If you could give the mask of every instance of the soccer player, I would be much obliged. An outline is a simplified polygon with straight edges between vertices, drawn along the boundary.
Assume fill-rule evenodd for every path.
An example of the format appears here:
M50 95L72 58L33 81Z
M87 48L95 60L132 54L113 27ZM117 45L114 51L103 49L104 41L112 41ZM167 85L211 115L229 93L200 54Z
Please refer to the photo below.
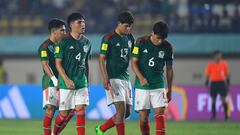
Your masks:
M56 44L61 40L66 33L66 29L65 24L62 20L57 19L53 19L48 23L48 28L50 32L50 38L43 42L43 44L39 47L38 51L39 57L40 58L44 73L42 78L43 96L43 107L45 110L45 116L43 120L43 123L44 135L51 135L51 123L56 109L58 105L58 92L57 94L58 79L57 81L58 74L57 70L55 66L55 60L54 56Z
M131 62L132 68L136 75L135 84L135 111L139 112L140 118L140 127L142 135L150 135L150 122L149 122L150 104L153 107L155 115L156 127L155 132L156 130L156 135L166 135L165 110L171 98L172 87L173 71L172 64L173 66L173 50L171 45L166 39L168 35L168 27L166 23L162 22L157 22L153 27L151 35L144 36L138 39L136 43L132 52L132 57ZM166 66L167 90L165 85L164 70L165 64Z
M100 52L99 61L100 67L103 77L103 84L105 89L107 100L108 105L114 104L116 110L116 114L109 119L103 124L95 128L97 135L102 135L110 128L116 125L117 133L119 135L125 135L125 124L124 119L130 115L131 111L132 102L131 91L131 86L129 74L128 69L129 62L132 46L134 43L134 39L130 31L134 20L132 15L128 12L122 12L118 17L118 23L114 31L109 33L103 37Z
M214 54L214 60L210 61L207 66L206 69L206 82L205 84L208 89L210 83L210 94L212 101L212 113L211 120L215 120L216 118L216 98L218 94L220 94L223 107L224 107L225 119L226 120L228 120L228 116L227 109L228 111L228 106L225 98L226 98L230 84L229 73L229 69L227 61L223 60L222 59L222 55L219 51L215 51Z
M85 28L85 21L83 17L80 13L73 13L69 15L67 20L69 28L71 29L69 36L65 37L60 43L56 50L55 56L56 60L56 67L59 73L59 79L60 95L59 110L60 112L55 121L54 131L54 135L57 135L60 128L64 122L70 112L70 110L75 109L76 115L76 127L78 135L85 135L85 130L86 120L85 115L86 111L86 107L89 103L88 88L89 84L88 77L89 69L88 60L90 55L91 49L90 41L84 36Z

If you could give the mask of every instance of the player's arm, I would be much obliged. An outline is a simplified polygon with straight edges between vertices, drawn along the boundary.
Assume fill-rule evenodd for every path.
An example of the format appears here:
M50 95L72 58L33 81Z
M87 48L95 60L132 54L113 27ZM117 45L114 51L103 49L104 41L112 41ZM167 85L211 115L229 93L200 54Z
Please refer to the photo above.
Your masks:
M147 85L149 85L148 80L147 82L146 77L145 79L141 72L138 66L138 63L139 59L134 57L132 58L131 59L131 66L135 74L136 74L140 81L140 83L142 86Z
M55 87L58 85L58 81L56 77L54 75L49 65L49 61L48 61L49 59L47 51L47 49L45 48L40 47L38 51L39 56L41 61L41 65L42 65L44 71L48 77L50 77Z
M211 75L210 63L209 63L206 68L205 70L206 78L205 82L205 86L208 88L210 81L210 73Z
M149 85L148 81L147 80L142 74L138 66L138 63L140 54L139 47L141 47L137 44L140 44L140 41L136 41L139 42L135 44L132 51L131 65L132 69L135 73L139 79L140 83L142 86L145 85Z
M89 72L89 62L88 62L91 57L91 53L92 55L91 50L91 46L89 50L90 51L88 51L86 59L88 60L85 61L86 75L88 83L88 88L90 85ZM90 42L89 43L90 45Z
M49 65L49 62L47 61L41 61L41 62L43 69L48 77L50 77L55 87L58 85L58 81L56 77L54 75Z
M168 102L172 101L171 100L172 86L173 78L174 74L173 70L172 65L167 65L166 70L167 85L168 89L167 95L168 99Z
M168 47L169 51L169 52L166 58L166 70L167 86L168 89L167 94L168 102L170 102L172 97L172 85L174 73L173 68L172 64L173 66L173 56L174 58L173 51L171 44L169 48Z
M60 42L60 45L57 46L55 50L55 59L56 67L60 76L62 77L68 89L74 89L75 87L75 86L72 80L70 79L69 78L66 73L62 65L63 51L62 46L60 46L64 43Z
M60 75L63 79L66 85L69 89L74 89L75 87L75 86L72 80L70 79L69 78L66 74L65 69L64 71L64 67L63 69L61 62L62 64L62 59L58 58L55 59L56 65L56 67Z
M110 39L105 37L107 36L103 37L100 50L99 63L100 69L103 76L103 84L105 89L108 90L111 88L110 81L109 83L109 78L106 68L106 62L107 56L109 49L109 45L108 41Z
M103 76L103 84L105 89L109 90L110 85L109 78L107 73L106 66L105 62L107 57L105 54L100 54L99 59L99 64L101 72Z

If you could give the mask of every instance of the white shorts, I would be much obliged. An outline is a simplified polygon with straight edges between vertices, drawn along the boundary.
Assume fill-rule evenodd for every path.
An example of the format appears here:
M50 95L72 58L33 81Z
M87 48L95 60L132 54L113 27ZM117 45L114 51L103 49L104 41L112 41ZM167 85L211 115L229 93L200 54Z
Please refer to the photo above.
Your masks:
M110 105L116 102L123 101L127 104L130 105L132 105L132 87L130 82L128 81L117 79L110 79L110 83L112 87L112 89L110 90L105 90L107 99L107 104Z
M149 90L135 89L135 111L145 110L149 110L150 109L150 105L152 105L153 108L163 107L167 107L168 106L168 102L166 93L166 89L164 88L161 88L157 89Z
M78 105L89 105L89 99L88 88L80 88L82 89L74 90L64 89L60 89L59 98L59 110L62 111L66 110L75 109L75 106Z
M56 107L58 107L58 100L59 102L58 97L58 92L56 87L49 87L44 90L43 91L43 107L45 110L46 106L47 105L52 105Z

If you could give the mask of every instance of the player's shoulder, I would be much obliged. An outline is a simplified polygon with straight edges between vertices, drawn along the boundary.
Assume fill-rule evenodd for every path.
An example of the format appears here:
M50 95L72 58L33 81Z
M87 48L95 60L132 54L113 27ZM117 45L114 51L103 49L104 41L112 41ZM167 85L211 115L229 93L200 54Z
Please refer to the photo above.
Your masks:
M136 42L136 44L140 44L145 41L150 40L150 35L144 35L146 36L139 37Z
M89 38L85 35L84 36L83 34L81 38L87 42L90 42Z
M71 37L70 33L68 33L65 35L64 36L61 41L61 42L71 40L72 39L72 35Z
M49 39L45 40L40 46L40 48L44 49L48 48L48 46L53 42Z
M173 46L172 45L168 40L164 40L163 43L164 46L168 49L172 51L173 50Z
M110 32L103 36L104 41L108 41L109 40L113 37L115 36L113 35L117 34L113 31Z
M225 60L221 60L221 63L225 65L228 65L228 62Z

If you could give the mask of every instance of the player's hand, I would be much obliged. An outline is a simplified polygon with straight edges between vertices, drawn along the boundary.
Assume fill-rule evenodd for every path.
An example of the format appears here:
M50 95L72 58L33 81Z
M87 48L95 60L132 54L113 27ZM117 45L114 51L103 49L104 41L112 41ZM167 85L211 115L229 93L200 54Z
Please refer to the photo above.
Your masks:
M104 77L103 84L105 89L108 90L109 90L111 86L108 78L106 77Z
M140 78L140 82L141 86L148 85L149 85L149 84L146 78L142 78L141 80Z
M69 79L68 78L65 82L68 89L75 89L75 85L73 81Z
M53 75L51 78L52 81L55 87L59 86L58 85L58 81L57 78Z
M172 98L172 93L173 92L169 91L168 90L167 95L168 102L170 102Z

